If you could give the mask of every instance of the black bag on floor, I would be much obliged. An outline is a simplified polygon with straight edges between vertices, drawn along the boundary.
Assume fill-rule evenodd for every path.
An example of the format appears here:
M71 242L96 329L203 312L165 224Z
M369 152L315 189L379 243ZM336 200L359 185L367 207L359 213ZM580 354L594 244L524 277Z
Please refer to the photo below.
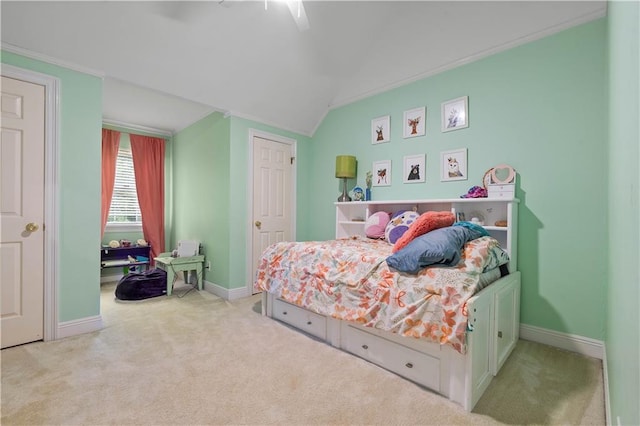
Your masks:
M167 291L167 275L165 271L157 268L142 272L132 272L124 276L118 283L115 290L115 295L118 300L140 300L165 295Z

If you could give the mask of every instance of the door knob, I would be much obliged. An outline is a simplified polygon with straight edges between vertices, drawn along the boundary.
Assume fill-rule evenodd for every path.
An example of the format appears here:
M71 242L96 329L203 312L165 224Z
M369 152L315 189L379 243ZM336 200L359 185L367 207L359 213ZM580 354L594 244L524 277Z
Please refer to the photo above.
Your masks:
M39 228L39 226L35 223L28 223L25 228L27 232L34 232L38 230Z
M260 221L256 221L255 224L255 225L259 230L261 226L261 222Z

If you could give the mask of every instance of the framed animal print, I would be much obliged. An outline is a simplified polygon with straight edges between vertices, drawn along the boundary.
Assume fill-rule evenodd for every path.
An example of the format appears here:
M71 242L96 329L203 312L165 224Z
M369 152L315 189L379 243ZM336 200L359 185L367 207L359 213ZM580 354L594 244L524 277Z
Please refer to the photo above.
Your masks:
M446 132L466 128L469 126L469 119L468 96L458 98L441 103L441 131Z
M425 165L425 154L420 154L418 155L404 156L403 171L403 183L421 183L426 181L425 176L426 172Z
M384 160L382 161L377 161L373 162L373 179L372 186L391 186L391 160Z
M410 110L404 112L403 119L403 137L408 138L420 136L424 136L426 132L426 107L421 107Z
M441 181L446 181L467 180L467 148L453 150L441 152L440 168L441 176Z
M390 140L390 115L374 118L371 122L371 144L377 144L391 141Z

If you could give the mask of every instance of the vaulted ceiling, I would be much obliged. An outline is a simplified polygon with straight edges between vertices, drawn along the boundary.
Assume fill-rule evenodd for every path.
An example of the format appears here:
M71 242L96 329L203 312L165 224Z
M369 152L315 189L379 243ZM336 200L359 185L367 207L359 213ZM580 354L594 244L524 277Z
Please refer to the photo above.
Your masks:
M299 30L286 4L273 0L261 1L216 0L187 2L122 1L16 2L2 0L1 6L1 37L3 49L25 53L104 75L104 119L176 132L213 111L220 111L311 136L330 109L439 72L606 15L606 1L596 1L308 1L303 3L311 28L305 31Z

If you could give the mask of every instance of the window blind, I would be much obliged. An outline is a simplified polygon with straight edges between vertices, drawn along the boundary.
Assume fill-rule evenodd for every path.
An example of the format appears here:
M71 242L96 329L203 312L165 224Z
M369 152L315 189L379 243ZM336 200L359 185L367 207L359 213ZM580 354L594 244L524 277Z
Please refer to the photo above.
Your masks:
M141 223L142 221L136 189L133 164L131 152L129 148L120 148L118 154L116 162L116 174L113 194L108 217L108 223Z

